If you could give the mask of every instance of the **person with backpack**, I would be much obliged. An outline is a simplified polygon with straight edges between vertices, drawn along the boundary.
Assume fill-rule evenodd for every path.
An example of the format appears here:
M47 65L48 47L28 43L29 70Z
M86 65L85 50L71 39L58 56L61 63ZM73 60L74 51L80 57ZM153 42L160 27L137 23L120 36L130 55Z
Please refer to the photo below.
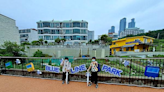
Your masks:
M71 68L71 64L68 59L68 57L65 57L65 61L64 59L61 63L61 66L63 66L62 69L63 73L62 80L63 80L62 84L64 84L66 77L66 72L68 72L68 85L70 80L69 73L69 72Z
M92 57L92 61L89 68L88 69L87 71L88 73L91 68L91 81L89 85L87 86L91 86L94 81L96 85L96 88L98 88L98 81L97 83L98 75L98 69L99 71L98 66L98 62L96 61L96 57Z

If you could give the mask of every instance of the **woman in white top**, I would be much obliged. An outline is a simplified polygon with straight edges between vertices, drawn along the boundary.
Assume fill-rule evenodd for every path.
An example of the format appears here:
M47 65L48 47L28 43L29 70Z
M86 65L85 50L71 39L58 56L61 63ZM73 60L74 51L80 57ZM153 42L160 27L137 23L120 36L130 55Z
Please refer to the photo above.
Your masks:
M87 71L89 72L90 68L91 70L91 81L89 85L87 86L91 86L93 81L94 83L95 81L96 87L97 89L98 87L97 79L98 77L97 71L98 73L98 67L97 69L98 65L98 62L96 61L96 57L92 57L92 61L90 65L90 66Z
M65 61L64 59L61 63L61 66L63 66L62 69L63 74L62 79L63 80L62 84L64 84L66 76L66 72L68 72L68 85L70 80L69 76L69 72L71 68L71 64L68 60L68 57L65 57Z

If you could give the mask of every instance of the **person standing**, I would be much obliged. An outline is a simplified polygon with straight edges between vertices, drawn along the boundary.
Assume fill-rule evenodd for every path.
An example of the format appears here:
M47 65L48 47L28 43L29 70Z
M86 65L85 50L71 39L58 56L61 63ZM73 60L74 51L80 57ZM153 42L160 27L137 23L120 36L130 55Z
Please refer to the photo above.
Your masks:
M68 57L65 57L65 61L64 59L61 63L63 75L62 78L62 82L63 80L62 84L64 84L66 77L66 72L68 72L68 85L70 80L69 73L69 72L71 68L71 63L69 61Z
M94 81L96 85L96 88L98 88L98 81L97 83L98 75L98 67L97 69L98 65L98 62L96 61L96 57L92 57L92 61L89 68L88 69L87 71L88 73L91 68L91 81L89 85L87 86L91 86Z

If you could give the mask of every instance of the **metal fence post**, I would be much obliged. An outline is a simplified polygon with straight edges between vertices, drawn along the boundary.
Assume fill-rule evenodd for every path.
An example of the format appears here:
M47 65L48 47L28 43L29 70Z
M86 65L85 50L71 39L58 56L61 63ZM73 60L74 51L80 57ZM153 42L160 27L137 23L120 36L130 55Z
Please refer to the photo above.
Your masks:
M21 61L22 65L22 76L24 76L23 65L23 59L21 59L22 63Z
M44 72L42 72L42 76L44 79ZM43 69L43 58L42 60L42 69ZM43 71L43 70L42 70L42 71Z
M131 76L131 66L132 58L130 61L130 67L129 78L129 83L130 85L130 81L131 79L130 80Z
M1 60L1 56L0 59L0 76L2 72L2 68L1 63L2 65Z

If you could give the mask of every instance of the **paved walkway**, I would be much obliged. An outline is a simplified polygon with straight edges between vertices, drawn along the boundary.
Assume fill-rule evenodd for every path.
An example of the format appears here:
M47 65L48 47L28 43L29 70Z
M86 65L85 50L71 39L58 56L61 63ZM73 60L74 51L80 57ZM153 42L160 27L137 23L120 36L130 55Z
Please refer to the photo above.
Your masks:
M70 84L66 85L67 84L62 84L62 82L57 80L39 79L35 78L19 77L12 76L0 75L0 92L164 92L164 89L157 89L149 88L135 87L123 86L117 85L99 84L99 88L97 90L93 84L91 87L86 86L86 83L80 82L70 82Z

